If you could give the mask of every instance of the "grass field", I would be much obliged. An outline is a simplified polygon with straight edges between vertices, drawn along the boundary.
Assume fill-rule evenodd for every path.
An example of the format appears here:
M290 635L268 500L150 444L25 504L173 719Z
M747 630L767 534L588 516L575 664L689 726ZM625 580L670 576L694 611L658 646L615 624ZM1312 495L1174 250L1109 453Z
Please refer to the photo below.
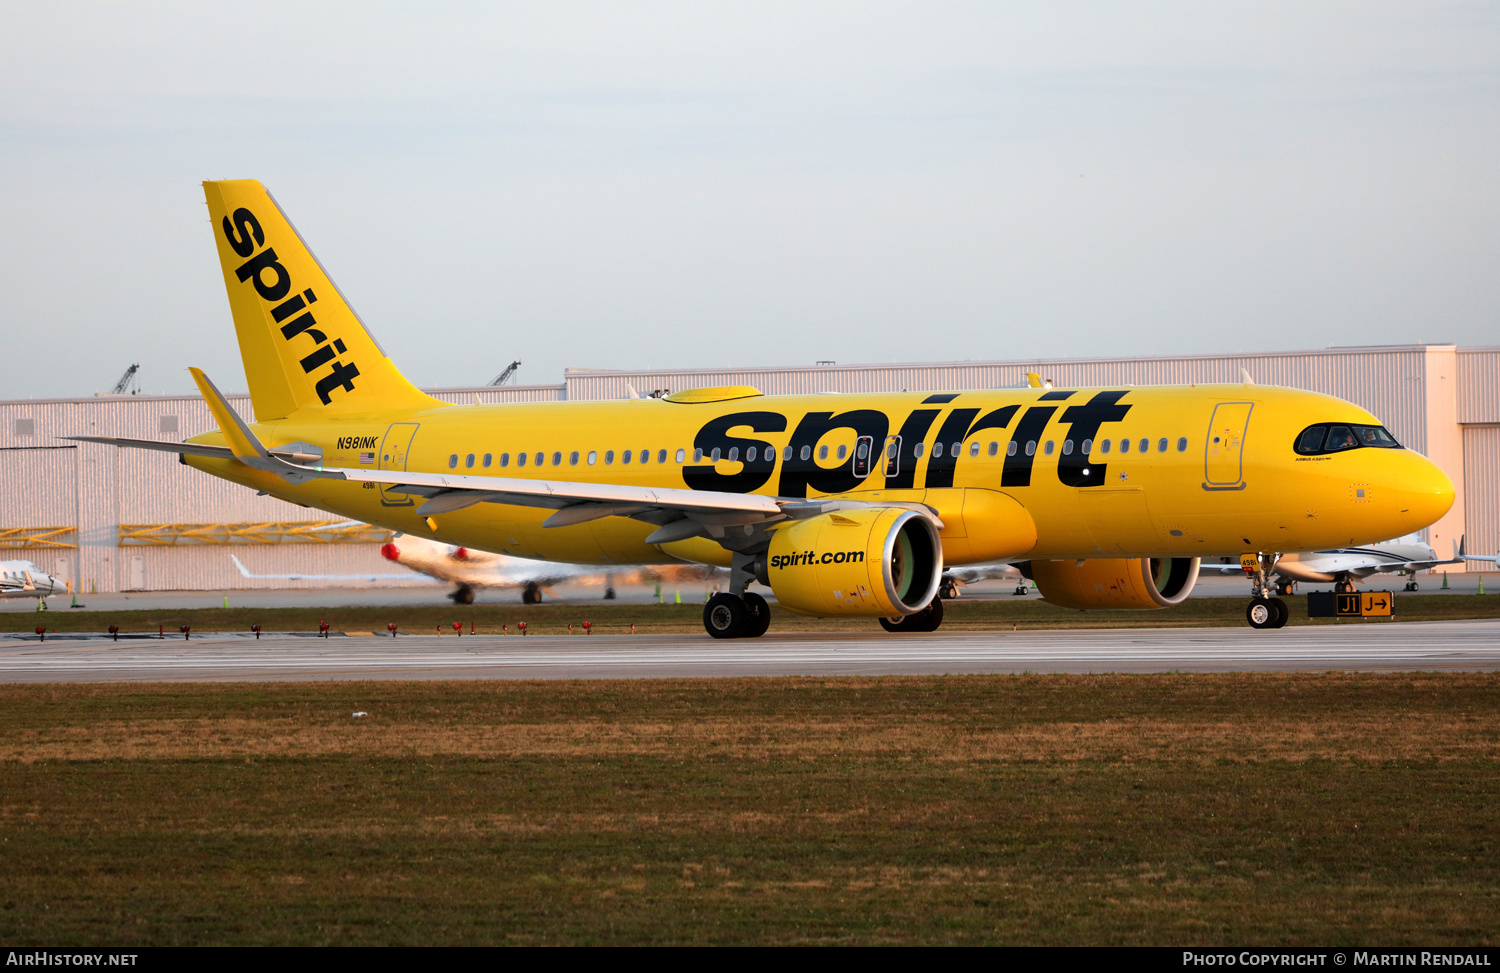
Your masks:
M432 634L439 627L450 633L455 620L482 633L517 632L517 622L525 620L532 635L566 633L569 623L582 636L582 621L589 620L595 633L625 633L633 623L639 632L702 633L702 604L667 605L595 604L586 606L543 603L538 606L482 604L461 607L441 604L376 607L194 609L102 612L64 609L0 615L0 631L29 632L40 623L57 632L102 632L115 623L125 632L177 632L183 623L198 632L247 631L252 624L262 624L264 631L317 631L321 620L329 622L333 631L385 632L392 621L400 632ZM1244 626L1247 598L1192 598L1177 606L1159 611L1072 611L1031 599L959 599L945 603L944 632L1008 629L1013 625L1028 629ZM1500 617L1500 595L1430 595L1401 597L1395 600L1396 622ZM809 619L773 609L773 632L878 632L875 619ZM1308 620L1305 597L1287 597L1291 624L1388 624L1380 622Z
M1500 674L1004 676L535 683L0 686L0 939L33 943L1019 943L1491 944L1500 938Z

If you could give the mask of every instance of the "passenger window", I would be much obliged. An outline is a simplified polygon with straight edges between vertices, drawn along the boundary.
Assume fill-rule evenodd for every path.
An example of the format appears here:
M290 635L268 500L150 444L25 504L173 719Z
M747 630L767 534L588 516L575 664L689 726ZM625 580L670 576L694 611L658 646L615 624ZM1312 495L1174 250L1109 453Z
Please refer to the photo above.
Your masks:
M659 449L657 461L661 464L665 464L667 461L667 449Z
M1357 447L1358 443L1349 427L1340 425L1330 427L1324 447L1325 451L1339 451Z
M721 451L719 447L715 447L712 451L710 458L712 462L717 463L720 459L721 455Z
M1015 456L1017 453L1017 442L1013 440L1007 444L1007 456Z
M845 459L847 454L847 449L846 445L840 444L837 448L836 457L839 461Z
M545 454L539 451L535 454L534 461L534 466L540 466L544 465L545 459Z
M1035 454L1037 444L1036 441L1028 441L1026 445L1026 456L1032 456Z
M492 463L492 454L484 454L482 464L484 468L489 468Z
M758 447L753 446L748 448L746 455L746 462L754 462L758 455Z
M694 453L694 463L701 463L704 457L704 452L702 448L695 448Z
M812 449L810 445L803 445L800 451L800 459L805 462L811 459Z
M925 444L921 442L917 442L913 448L913 454L914 458L920 458L924 455L925 449Z
M823 445L819 448L818 457L821 460L826 460L828 457L829 450L827 445Z
M558 451L554 451L552 458L552 466L560 466L562 463L562 453ZM576 461L576 453L575 455L575 463Z
M1178 439L1177 446L1177 450L1179 453L1187 451L1188 442L1186 438L1183 437Z
M1086 456L1092 452L1093 446L1093 439L1085 439L1081 445L1081 454Z
M518 467L525 467L527 463L528 454L524 453L517 453L517 463Z
M961 443L957 442L951 443L950 451L950 455L956 458L961 454Z
M598 457L597 451L589 451L587 458L587 465L595 465Z
M470 469L474 466L476 458L475 454L467 454L465 461L465 467Z
M941 458L944 454L944 444L937 442L933 448L933 458Z
M624 450L621 454L621 458L622 464L629 464L632 462L633 454L633 450ZM702 450L698 450L698 458L701 459Z
M992 457L996 456L998 452L998 443L993 441L988 445L988 455Z
M1111 450L1111 440L1107 439L1100 442L1100 448L1101 454L1108 454Z
M676 452L676 462L680 464L685 462L685 449L679 448Z
M640 451L639 462L645 464L649 463L650 455L650 449L643 449Z
M1160 438L1158 441L1158 452L1164 453L1168 451L1168 438Z
M457 468L458 458L457 454L451 454L448 463L449 469Z
M976 441L970 444L970 448L969 455L972 457L978 457L980 450L980 443Z
M732 462L737 462L739 459L739 447L732 447L729 451L727 459Z
M500 457L500 461L499 465L503 468L508 467L510 458L510 453L502 453Z
M1129 439L1121 439L1119 452L1123 454L1130 452L1131 442Z
M1053 455L1054 451L1054 441L1045 441L1044 454L1048 456Z
M1138 445L1138 451L1144 453L1149 452L1149 439L1142 438Z
M605 452L605 465L612 465L614 461L615 455L614 450L609 450Z
M1069 439L1064 441L1062 448L1063 455L1071 455L1074 445L1073 440Z

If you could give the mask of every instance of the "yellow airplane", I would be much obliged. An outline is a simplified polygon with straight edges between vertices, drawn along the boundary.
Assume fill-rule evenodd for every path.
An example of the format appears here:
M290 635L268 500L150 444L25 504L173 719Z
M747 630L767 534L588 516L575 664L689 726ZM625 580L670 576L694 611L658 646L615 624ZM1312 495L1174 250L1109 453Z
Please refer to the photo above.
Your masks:
M1160 608L1182 602L1196 581L1200 557L1238 556L1254 580L1247 618L1257 628L1284 625L1287 609L1266 584L1278 553L1363 544L1425 528L1450 509L1455 487L1436 464L1400 446L1370 413L1343 400L1299 390L1255 385L1046 388L946 392L770 397L744 386L679 391L659 399L459 406L430 398L407 381L376 342L268 192L253 179L203 183L256 419L247 424L202 371L191 370L220 428L180 444L79 435L76 439L175 452L186 465L299 504L441 542L541 560L607 565L693 562L730 567L730 585L705 606L705 628L717 638L760 636L770 624L770 608L749 584L769 586L782 609L813 616L870 616L892 631L932 631L943 618L937 590L946 566L1022 558L1048 601L1070 608Z

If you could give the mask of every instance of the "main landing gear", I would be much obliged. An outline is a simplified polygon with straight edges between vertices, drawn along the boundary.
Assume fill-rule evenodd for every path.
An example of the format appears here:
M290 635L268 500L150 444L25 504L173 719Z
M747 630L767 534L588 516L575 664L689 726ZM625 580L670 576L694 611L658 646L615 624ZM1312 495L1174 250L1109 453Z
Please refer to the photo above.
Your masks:
M881 625L887 632L929 632L936 631L942 623L944 611L942 601L939 597L934 597L926 608L912 615L885 617L878 619Z
M527 582L522 593L522 598L523 604L532 605L541 603L542 599L542 591L540 586L534 582Z
M460 584L449 596L456 605L469 605L473 604L475 596L472 587L466 584Z
M713 596L705 606L703 616L705 628L712 637L722 639L746 637L752 638L762 636L769 627L771 614L769 606L763 597L753 592L747 592L742 596L726 593L720 593Z

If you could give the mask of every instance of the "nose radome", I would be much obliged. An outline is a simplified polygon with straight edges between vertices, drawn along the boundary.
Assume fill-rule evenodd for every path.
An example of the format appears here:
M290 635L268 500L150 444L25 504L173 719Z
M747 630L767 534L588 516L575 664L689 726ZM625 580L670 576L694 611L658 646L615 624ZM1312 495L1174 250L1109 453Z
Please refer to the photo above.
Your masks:
M1421 454L1411 453L1409 457L1410 461L1402 471L1400 486L1405 513L1419 529L1429 526L1444 516L1452 507L1456 496L1455 487L1450 477L1435 463Z

